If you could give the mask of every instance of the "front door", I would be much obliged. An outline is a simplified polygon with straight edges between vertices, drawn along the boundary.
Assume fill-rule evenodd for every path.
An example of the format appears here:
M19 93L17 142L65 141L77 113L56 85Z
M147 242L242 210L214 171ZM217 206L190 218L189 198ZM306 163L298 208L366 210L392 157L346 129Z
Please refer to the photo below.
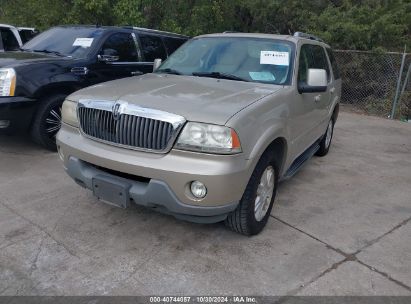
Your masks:
M293 156L297 157L301 153L309 147L319 138L318 131L320 120L319 104L323 102L327 99L327 94L321 93L299 93L296 89L291 108L291 115L290 119L292 119L291 128L292 144ZM306 83L308 69L313 68L319 68L315 56L314 51L318 45L307 44L303 44L299 50L297 78L297 88L299 83Z
M108 81L121 78L140 75L147 71L142 67L137 49L137 41L135 38L134 34L123 32L115 33L109 36L103 44L98 54L99 54L101 59L96 61L96 63L91 66L88 76L90 83L95 83ZM109 56L112 58L108 61L102 61L103 58L107 58Z

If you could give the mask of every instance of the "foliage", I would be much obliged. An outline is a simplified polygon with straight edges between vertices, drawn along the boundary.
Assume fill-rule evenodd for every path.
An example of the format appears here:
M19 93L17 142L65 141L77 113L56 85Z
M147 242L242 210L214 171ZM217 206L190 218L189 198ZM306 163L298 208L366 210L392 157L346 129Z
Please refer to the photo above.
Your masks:
M184 33L192 36L211 32L234 31L292 34L296 31L302 31L315 33L337 48L346 49L371 50L377 48L388 50L402 50L405 44L411 49L411 0L312 0L308 1L296 0L132 0L0 0L0 23L9 23L22 26L34 26L43 30L51 26L63 24L133 25Z

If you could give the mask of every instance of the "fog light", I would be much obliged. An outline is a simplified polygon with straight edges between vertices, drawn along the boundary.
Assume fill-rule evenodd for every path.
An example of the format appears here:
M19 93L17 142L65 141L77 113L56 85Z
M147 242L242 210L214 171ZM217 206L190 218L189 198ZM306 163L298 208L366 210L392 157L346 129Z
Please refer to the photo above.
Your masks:
M205 197L207 193L207 189L205 185L202 182L198 181L193 181L190 186L191 192L195 198L203 198Z
M8 128L10 124L10 121L8 120L0 120L0 129Z

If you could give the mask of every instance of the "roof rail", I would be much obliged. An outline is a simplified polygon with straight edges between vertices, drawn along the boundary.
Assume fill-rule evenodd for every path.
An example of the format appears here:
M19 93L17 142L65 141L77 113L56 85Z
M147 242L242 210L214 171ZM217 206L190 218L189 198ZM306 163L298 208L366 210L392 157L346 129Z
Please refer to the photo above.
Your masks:
M295 37L299 37L308 39L317 41L322 42L324 42L324 40L314 35L306 33L300 32L295 32L293 36Z
M178 37L185 38L191 38L188 36L176 33L165 31L140 27L130 26L125 26L122 28L132 28L136 30L144 31L149 32L161 34Z

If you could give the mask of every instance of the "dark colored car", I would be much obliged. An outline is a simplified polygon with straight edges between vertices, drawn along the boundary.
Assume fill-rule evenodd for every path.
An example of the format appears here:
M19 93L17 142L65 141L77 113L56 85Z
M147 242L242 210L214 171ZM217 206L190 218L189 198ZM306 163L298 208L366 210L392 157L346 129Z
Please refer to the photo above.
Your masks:
M111 80L152 72L154 59L165 59L190 37L154 30L131 27L66 26L58 26L50 29L36 36L22 47L21 51L0 53L0 130L12 131L17 130L30 131L33 140L47 148L55 150L55 136L61 125L61 106L66 96L84 87Z

